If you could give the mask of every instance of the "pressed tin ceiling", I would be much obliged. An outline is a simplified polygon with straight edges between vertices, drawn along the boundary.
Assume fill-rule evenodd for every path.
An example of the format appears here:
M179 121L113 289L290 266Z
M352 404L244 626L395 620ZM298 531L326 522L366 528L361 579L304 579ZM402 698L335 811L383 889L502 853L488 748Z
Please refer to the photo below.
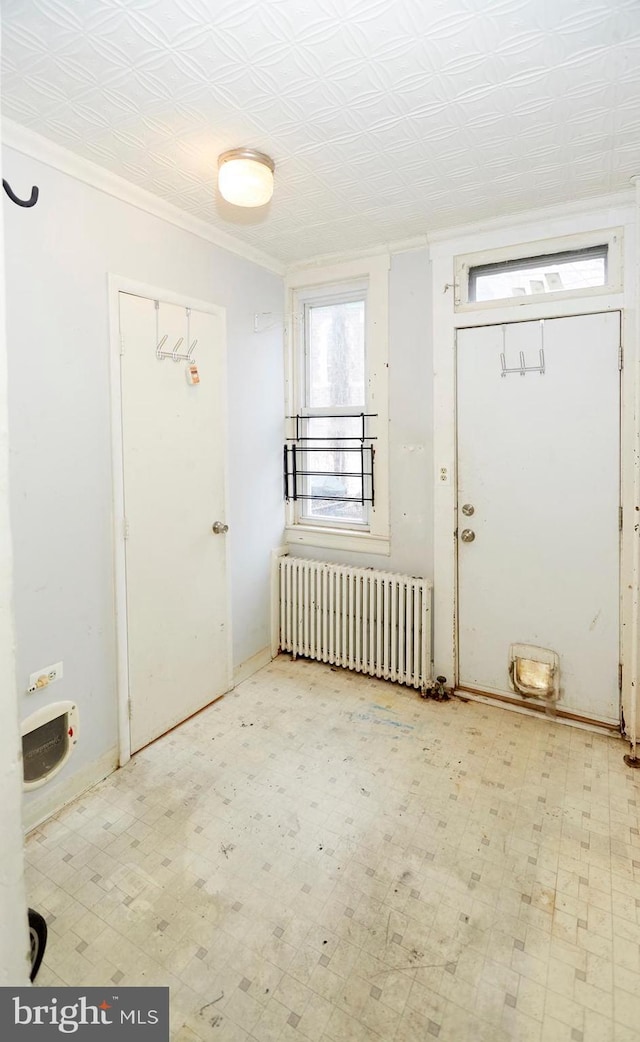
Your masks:
M630 176L640 172L640 0L3 0L3 114L285 263L321 254L372 246L456 225L628 188ZM217 154L243 144L267 153L277 164L273 202L259 211L240 212L222 202L215 187Z

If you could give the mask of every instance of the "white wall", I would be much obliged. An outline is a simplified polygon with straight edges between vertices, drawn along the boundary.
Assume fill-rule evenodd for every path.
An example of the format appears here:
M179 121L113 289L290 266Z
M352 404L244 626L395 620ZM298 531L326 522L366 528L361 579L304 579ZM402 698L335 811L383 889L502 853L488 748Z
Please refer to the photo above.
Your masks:
M5 198L10 435L18 691L25 692L29 673L63 659L64 679L48 690L21 697L20 711L24 717L53 698L71 698L78 703L82 738L72 760L48 786L27 795L26 815L34 821L43 800L59 802L115 764L117 732L110 433L109 348L107 273L114 273L227 307L229 422L230 531L232 568L234 660L236 667L269 645L269 553L282 537L281 450L283 404L282 337L278 325L261 335L253 332L253 312L282 313L282 278L188 232L9 148L5 151L5 175L18 193L28 194L33 183L40 187L40 199L33 209L20 209Z
M289 548L296 556L374 567L433 578L433 360L431 314L431 285L428 252L425 247L392 255L389 277L389 459L391 552L389 556L298 546Z
M9 520L9 468L4 269L2 215L0 211L0 702L2 717L0 732L0 896L0 986L27 984L29 968L21 809L22 771L16 697L14 639L12 612L12 547Z
M390 471L391 569L402 572L433 578L433 504L434 484L432 451L433 439L433 350L432 346L430 266L426 249L393 255L391 261L389 311L390 337Z

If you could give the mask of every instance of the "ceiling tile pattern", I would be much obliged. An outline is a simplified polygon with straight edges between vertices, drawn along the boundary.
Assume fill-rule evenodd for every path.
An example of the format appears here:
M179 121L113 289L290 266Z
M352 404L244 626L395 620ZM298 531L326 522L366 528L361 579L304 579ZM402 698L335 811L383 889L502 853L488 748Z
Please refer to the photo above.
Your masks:
M411 237L428 231L629 187L629 178L640 171L640 0L195 0L3 0L3 114L285 262ZM270 153L276 163L276 190L272 203L258 211L240 211L225 204L214 190L217 154L242 144Z

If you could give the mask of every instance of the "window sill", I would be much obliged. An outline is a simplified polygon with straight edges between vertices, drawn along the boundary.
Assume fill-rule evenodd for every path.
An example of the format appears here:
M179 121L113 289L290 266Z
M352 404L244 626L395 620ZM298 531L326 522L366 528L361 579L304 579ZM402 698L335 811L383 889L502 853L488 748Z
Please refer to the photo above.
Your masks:
M390 538L363 532L330 529L322 527L296 525L285 527L285 541L290 546L313 546L331 549L353 551L372 554L390 555Z

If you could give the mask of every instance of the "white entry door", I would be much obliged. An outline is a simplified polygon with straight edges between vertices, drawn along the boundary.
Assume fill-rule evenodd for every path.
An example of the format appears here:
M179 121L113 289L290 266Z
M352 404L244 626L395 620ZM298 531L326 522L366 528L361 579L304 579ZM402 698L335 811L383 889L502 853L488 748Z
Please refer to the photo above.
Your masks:
M225 523L225 334L223 313L211 314L152 300L120 292L121 372L124 483L127 628L131 749L136 751L231 688L231 674L226 535L212 530L215 522ZM190 374L187 361L156 357L157 338L166 336L162 351L171 353L182 338L176 354L188 354L188 344L198 341L192 353L198 372Z
M528 700L509 682L510 645L523 644L554 651L558 656L560 697L556 707L572 714L614 723L619 722L619 604L620 314L607 313L457 331L458 514L458 682L461 687Z

